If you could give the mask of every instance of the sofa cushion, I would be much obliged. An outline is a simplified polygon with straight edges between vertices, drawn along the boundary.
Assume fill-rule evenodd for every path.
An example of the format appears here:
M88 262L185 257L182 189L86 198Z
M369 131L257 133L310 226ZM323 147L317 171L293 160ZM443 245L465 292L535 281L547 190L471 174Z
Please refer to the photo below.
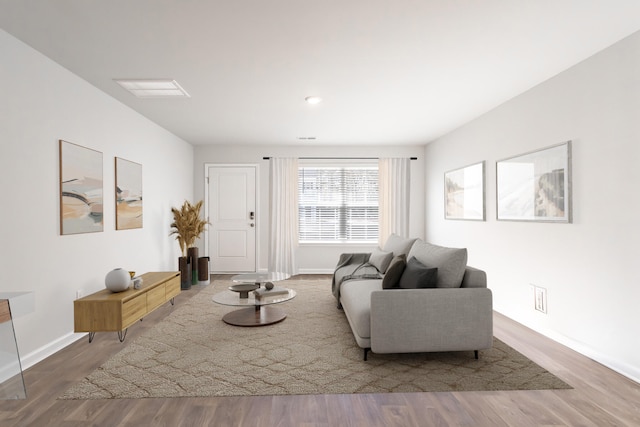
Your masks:
M384 274L391 262L394 254L391 252L386 252L379 249L381 248L377 248L372 251L368 261L370 265L374 266L380 273Z
M403 253L393 258L383 278L382 283L382 289L388 289L397 288L400 279L405 269L406 263L406 257Z
M397 287L404 289L427 288L435 288L437 284L437 278L438 268L435 267L431 268L427 267L414 257L412 257L407 263Z
M382 290L381 279L370 279L368 280L351 280L343 283L341 289L341 295L340 300L345 314L349 320L353 333L362 339L366 339L370 338L370 327L371 321L370 317L371 293L377 290Z
M408 254L412 246L417 239L415 238L405 238L401 237L394 233L389 236L382 250L388 252L392 252L396 256L402 254Z
M437 279L437 288L455 288L460 287L465 271L467 260L467 252L466 248L449 248L435 245L419 240L414 243L408 256L409 260L414 257L427 267L438 268Z

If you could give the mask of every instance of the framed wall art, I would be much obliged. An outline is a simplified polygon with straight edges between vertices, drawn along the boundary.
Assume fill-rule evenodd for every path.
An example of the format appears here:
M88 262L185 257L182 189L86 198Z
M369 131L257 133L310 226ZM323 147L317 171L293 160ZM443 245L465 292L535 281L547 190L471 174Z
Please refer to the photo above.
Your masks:
M142 174L142 165L121 158L115 157L115 174L116 180L115 187L116 209L116 229L119 230L142 228L143 224Z
M496 165L497 193L497 220L551 222L568 223L572 222L571 201L571 140L563 143L499 161Z
M95 232L103 232L103 156L101 152L68 142L59 139L60 192L60 234L64 235Z
M444 178L445 210L445 219L460 220L472 220L485 221L485 161L454 170L445 173Z

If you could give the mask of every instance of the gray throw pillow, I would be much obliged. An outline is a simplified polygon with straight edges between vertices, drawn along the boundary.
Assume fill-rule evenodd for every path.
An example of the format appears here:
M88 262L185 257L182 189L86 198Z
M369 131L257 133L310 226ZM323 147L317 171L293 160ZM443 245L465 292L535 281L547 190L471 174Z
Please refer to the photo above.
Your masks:
M437 282L437 288L456 288L460 287L465 271L467 260L467 252L466 248L451 248L438 246L420 240L414 243L408 256L408 260L414 257L423 264L428 267L438 267Z
M404 271L406 263L406 256L403 254L394 257L389 266L383 278L382 285L382 289L390 289L397 288L400 279Z
M377 248L372 251L369 260L369 264L375 267L380 273L384 274L391 262L393 257L393 252L385 252L379 249L381 248Z
M387 240L382 250L388 252L392 252L396 256L402 254L407 255L412 247L417 238L405 238L401 237L394 233L392 233Z
M414 257L408 261L398 284L399 288L405 289L428 288L436 288L438 268L428 268Z

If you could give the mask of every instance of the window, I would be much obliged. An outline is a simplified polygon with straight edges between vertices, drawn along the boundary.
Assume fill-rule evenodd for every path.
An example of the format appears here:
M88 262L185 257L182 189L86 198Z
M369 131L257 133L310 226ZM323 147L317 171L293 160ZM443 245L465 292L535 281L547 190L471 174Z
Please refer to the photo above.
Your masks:
M369 164L355 165L319 166L300 166L298 179L299 193L299 239L300 243L321 242L378 242L378 166Z

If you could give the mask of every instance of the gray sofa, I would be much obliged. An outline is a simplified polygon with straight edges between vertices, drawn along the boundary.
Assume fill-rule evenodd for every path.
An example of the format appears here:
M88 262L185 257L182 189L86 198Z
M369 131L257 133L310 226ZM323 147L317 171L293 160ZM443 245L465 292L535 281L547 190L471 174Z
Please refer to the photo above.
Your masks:
M492 347L493 333L492 292L487 287L486 272L466 265L467 249L447 248L430 244L419 239L407 239L393 234L382 249L377 249L371 253L345 254L341 256L333 277L332 290L351 327L356 342L364 351L364 361L370 349L375 353L402 353L456 351L473 351L478 359L478 351Z

